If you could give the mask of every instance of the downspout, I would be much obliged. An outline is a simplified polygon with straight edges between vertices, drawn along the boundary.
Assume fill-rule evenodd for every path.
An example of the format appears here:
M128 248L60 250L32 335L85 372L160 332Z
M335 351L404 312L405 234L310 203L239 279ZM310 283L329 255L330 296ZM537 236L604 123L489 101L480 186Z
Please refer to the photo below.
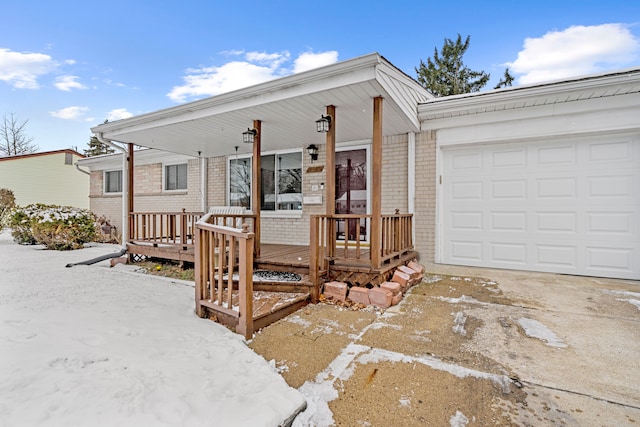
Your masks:
M200 165L201 169L200 173L201 177L201 186L200 184L201 192L201 211L207 214L208 208L208 158L204 157L200 157Z
M128 150L108 139L103 137L102 133L98 132L96 135L98 141L122 152L123 156L123 162L122 185L123 189L122 196L122 245L125 250L127 248L128 234L129 229L128 224L128 214L129 210L128 201Z

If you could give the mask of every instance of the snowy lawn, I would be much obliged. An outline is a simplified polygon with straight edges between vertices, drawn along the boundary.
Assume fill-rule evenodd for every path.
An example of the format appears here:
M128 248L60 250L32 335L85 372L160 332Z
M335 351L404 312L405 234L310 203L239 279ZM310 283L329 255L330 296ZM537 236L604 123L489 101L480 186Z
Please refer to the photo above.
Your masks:
M300 392L288 386L266 361L247 347L240 336L213 322L198 318L194 313L194 288L162 278L132 274L118 267L108 268L108 261L88 266L65 268L65 264L83 261L121 249L113 245L96 245L81 250L62 252L44 250L41 246L22 246L15 244L6 230L0 236L0 426L276 426L306 403Z

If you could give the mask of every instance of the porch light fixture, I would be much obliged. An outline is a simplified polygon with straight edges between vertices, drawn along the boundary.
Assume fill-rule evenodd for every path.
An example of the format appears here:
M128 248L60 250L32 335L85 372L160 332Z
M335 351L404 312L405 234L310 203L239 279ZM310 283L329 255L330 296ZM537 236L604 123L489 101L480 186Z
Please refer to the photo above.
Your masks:
M325 133L329 131L331 124L332 119L330 115L326 116L322 115L320 119L316 120L317 133L318 132Z
M318 159L318 148L315 144L311 144L306 148L308 153L310 156L312 161L314 161Z
M257 130L255 129L249 129L248 127L247 131L243 132L243 142L249 144L253 144L254 142L255 137L257 134Z

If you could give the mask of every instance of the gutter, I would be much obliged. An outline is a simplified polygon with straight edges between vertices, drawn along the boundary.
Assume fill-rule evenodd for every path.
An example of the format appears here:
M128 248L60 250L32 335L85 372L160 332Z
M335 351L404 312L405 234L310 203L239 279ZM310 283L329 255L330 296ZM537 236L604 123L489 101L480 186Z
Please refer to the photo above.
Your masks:
M129 229L128 225L128 212L129 214L128 198L128 149L115 143L107 138L104 138L102 132L94 133L99 141L117 150L121 151L123 155L122 162L122 185L123 189L122 194L122 244L124 249L127 250L128 233Z
M83 173L87 175L90 175L90 172L88 172L82 169L80 169L80 167L77 162L73 164L75 165L75 166L78 171Z

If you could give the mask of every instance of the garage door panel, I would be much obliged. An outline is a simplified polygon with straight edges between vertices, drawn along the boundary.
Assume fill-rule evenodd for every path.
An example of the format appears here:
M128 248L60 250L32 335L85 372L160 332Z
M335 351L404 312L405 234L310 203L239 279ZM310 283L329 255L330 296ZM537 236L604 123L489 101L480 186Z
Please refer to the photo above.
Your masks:
M468 201L469 200L482 200L483 190L482 192L483 185L482 181L473 181L469 182L456 182L451 185L451 199L454 200Z
M578 250L577 245L556 243L535 244L535 257L534 264L540 267L565 268L576 269L578 262ZM558 270L549 270L553 272Z
M586 251L587 259L587 263L586 268L590 271L603 271L629 273L633 272L633 262L635 250L630 247L625 248L601 246L588 246Z
M483 252L483 243L480 241L456 240L452 240L449 247L450 253L450 257L453 261L453 263L465 263L470 262L470 265L481 265L484 259Z
M538 147L537 149L536 164L539 168L543 168L547 166L552 166L563 165L568 166L575 165L577 157L575 144L562 144L558 145L554 145Z
M446 263L636 279L640 279L640 135L617 135L561 141L542 141L443 149L443 183L442 190L443 212L440 260Z
M523 211L493 211L489 213L490 219L490 230L493 232L509 231L510 232L527 232L527 212Z
M633 196L633 175L627 175L594 176L587 177L587 186L588 196L592 198L625 198L630 200Z
M451 212L451 226L450 231L454 232L457 231L473 231L471 230L479 231L483 231L483 212L480 211L476 212L463 211L461 212Z
M502 179L500 180L491 180L491 198L495 200L509 199L510 200L527 200L527 181L524 179Z
M497 150L490 154L491 164L492 168L519 168L521 170L527 167L527 154L525 148L519 148L521 149Z
M624 212L615 211L613 212L587 212L586 215L587 233L606 236L614 238L617 236L625 236L632 237L634 233L634 226L638 226L634 221L634 214L632 211Z
M591 143L589 144L588 157L589 162L597 163L614 161L619 162L632 161L633 157L633 150L632 141L628 140L624 140L620 141L613 141L605 143L597 142Z
M553 177L549 178L540 178L536 180L536 197L539 199L568 199L575 200L577 197L578 188L577 183L577 179L573 177Z
M492 261L497 264L509 264L512 268L517 266L521 268L526 267L527 263L527 247L526 243L493 242L490 242L489 246L490 250L490 257Z
M535 213L536 217L536 231L539 233L576 233L576 229L578 224L577 212L573 211L540 211Z

